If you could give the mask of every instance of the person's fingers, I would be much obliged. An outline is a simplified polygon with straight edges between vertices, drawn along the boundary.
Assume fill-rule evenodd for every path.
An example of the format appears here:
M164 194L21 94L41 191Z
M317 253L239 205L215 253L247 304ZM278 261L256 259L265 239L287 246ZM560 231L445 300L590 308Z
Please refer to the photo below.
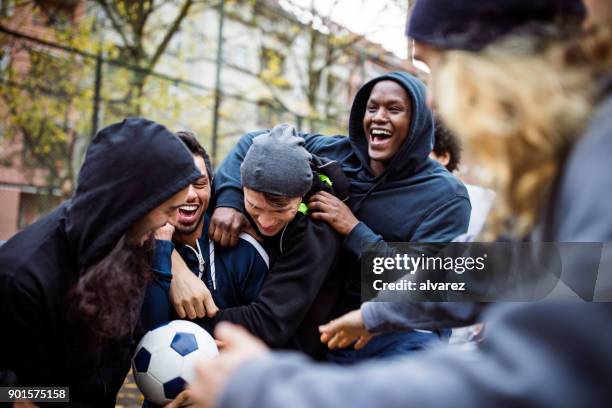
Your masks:
M214 301L211 294L209 293L205 296L204 300L205 310L205 315L209 317L213 317L217 314L219 310Z
M215 241L216 242L215 238L214 240L216 229L217 231L217 224L215 220L213 218L210 223L208 233L209 238Z
M224 230L222 233L218 242L222 247L227 247L230 241L230 234L229 232Z
M202 318L206 316L208 311L206 307L205 306L206 298L204 298L204 301L195 298L193 299L192 300L192 304L195 310L196 315L198 318Z
M198 405L197 396L197 394L193 388L189 387L188 387L182 391L177 398L181 397L181 403L180 407L193 407Z
M324 198L317 193L315 193L308 199L309 203L313 202L314 201L320 201Z
M327 333L322 333L320 337L320 339L321 343L326 344L331 339L332 335L333 334Z
M218 349L221 351L225 348L226 344L225 342L215 339L215 343L216 343Z
M322 190L317 193L325 198L332 200L339 200L337 197L332 194L327 192L323 190Z
M330 200L325 197L321 196L312 196L312 197L308 202L308 207L312 209L314 205L318 204L327 206L327 208L334 208L334 202Z
M221 222L217 222L214 229L212 238L213 240L221 245L223 239L230 227Z
M366 345L368 344L372 337L373 336L361 336L354 345L354 349L356 350L360 350L361 349Z
M222 235L222 233L221 228L216 228L213 232L211 236L209 233L209 237L215 242L219 243L221 239Z
M186 390L185 390L180 393L179 393L175 399L174 399L169 403L165 405L164 404L164 408L177 408L185 405L183 404L184 402L187 398Z
M238 232L234 232L230 233L229 246L232 247L236 246L238 242L239 238L239 230Z
M226 228L223 232L221 237L219 241L219 244L223 247L232 247L236 245L238 241L239 235L239 229L238 232L234 232L234 228Z
M319 326L319 332L323 333L327 333L334 334L332 333L338 331L339 328L338 319L333 319L327 323Z
M345 332L341 331L337 333L336 333L328 343L328 345L327 343L329 349L333 349L338 348L338 345L344 333Z
M184 301L183 304L186 314L189 319L195 319L197 316L196 312L192 304L188 301Z
M174 305L175 310L180 318L183 319L186 317L186 313L184 308L182 304L176 303Z
M330 213L334 210L333 206L327 203L320 201L311 201L308 206L311 210L321 212Z
M227 322L220 322L215 328L214 333L214 337L221 342L225 343L225 348L229 349L234 346L243 343L247 343L253 341L253 336L246 329L241 326L237 325Z
M163 408L179 408L180 406L178 401L177 403L178 395L177 398L176 398L169 403L163 406Z
M263 239L251 225L251 224L247 222L247 224L244 228L244 232L245 232L250 235L254 238L259 242L263 242Z
M309 214L312 219L325 221L329 224L333 224L333 221L334 217L330 215L331 214L324 212L316 211Z
M340 348L344 348L348 346L352 343L354 342L354 338L345 336L345 337L340 338L340 339L338 342L338 347Z
M333 350L337 348L337 344L338 340L337 339L337 335L334 335L327 343L327 345L328 349Z
M316 192L315 195L321 196L325 198L337 199L338 198L334 195L330 193L323 190L320 190Z

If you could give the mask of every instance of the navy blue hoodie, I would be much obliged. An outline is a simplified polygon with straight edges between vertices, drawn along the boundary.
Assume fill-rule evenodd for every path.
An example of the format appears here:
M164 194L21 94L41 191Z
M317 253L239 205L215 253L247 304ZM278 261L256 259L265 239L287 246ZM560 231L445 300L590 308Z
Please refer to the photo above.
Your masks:
M471 208L467 191L460 181L429 156L433 147L434 123L432 115L426 105L426 89L419 80L405 72L391 72L369 81L356 94L351 110L349 124L349 137L339 136L328 137L318 134L303 134L305 146L312 154L339 161L351 184L351 196L347 203L361 222L344 238L343 247L347 250L340 264L346 272L347 288L354 298L338 311L357 307L359 303L359 260L364 244L383 241L392 242L447 242L467 231ZM375 84L384 80L391 80L399 84L406 90L411 102L411 120L408 137L382 173L376 177L370 169L367 140L362 127L367 101ZM233 207L244 212L239 167L253 138L262 132L254 132L243 136L219 168L215 181L218 207Z
M83 340L72 331L66 321L66 293L87 269L108 254L113 247L135 222L201 176L189 151L173 133L159 124L140 118L131 118L102 129L92 141L79 175L78 186L74 196L49 214L13 237L0 248L0 355L0 371L16 373L11 385L28 386L69 386L71 405L110 407L115 405L116 396L129 369L134 339L127 338L103 342L98 353L92 353Z

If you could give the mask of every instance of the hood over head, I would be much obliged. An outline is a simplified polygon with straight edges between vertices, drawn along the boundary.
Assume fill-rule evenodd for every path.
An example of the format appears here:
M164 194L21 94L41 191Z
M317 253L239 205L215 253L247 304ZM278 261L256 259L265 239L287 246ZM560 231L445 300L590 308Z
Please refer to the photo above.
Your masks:
M194 163L193 156L179 138L164 126L143 118L129 118L98 131L87 151L85 160L79 174L77 189L67 207L66 231L71 249L81 269L104 257L136 221L199 178L201 174Z
M390 72L369 81L360 88L355 97L351 109L349 121L349 135L352 146L363 166L371 172L370 165L370 159L368 153L368 143L363 126L363 119L365 114L368 99L375 84L385 80L391 80L402 86L407 92L411 105L411 119L408 136L393 158L388 164L380 177L390 180L404 178L413 174L421 164L427 161L433 147L434 133L434 120L431 112L426 105L426 90L422 82L407 72Z

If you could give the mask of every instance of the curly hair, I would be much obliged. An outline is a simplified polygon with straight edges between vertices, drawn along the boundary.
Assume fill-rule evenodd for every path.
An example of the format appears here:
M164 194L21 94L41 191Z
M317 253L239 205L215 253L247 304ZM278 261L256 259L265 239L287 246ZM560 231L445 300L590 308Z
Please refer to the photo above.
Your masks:
M67 321L75 329L89 339L92 345L98 345L105 340L119 339L132 334L138 323L146 286L153 278L151 266L154 239L152 233L148 240L141 246L130 245L124 235L108 255L86 270L68 292L67 301Z
M439 95L439 111L448 127L465 138L466 145L479 161L490 169L494 179L493 187L499 195L498 205L493 209L485 238L493 238L501 233L522 238L532 229L551 194L551 186L559 174L566 156L588 122L596 102L595 93L598 79L612 68L612 25L606 24L567 40L539 43L535 40L519 42L515 41L497 45L480 54L460 51L449 51L438 75L436 91Z
M448 152L449 157L449 161L446 165L447 170L451 172L457 169L461 159L461 152L462 148L460 139L446 127L440 118L436 117L435 119L434 138L434 144L433 151L436 156L442 156Z

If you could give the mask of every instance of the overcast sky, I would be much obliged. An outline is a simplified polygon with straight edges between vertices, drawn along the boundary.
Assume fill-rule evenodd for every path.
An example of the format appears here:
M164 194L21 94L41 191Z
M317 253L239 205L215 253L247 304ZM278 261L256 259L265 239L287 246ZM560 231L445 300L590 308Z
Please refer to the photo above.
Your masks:
M380 44L386 49L403 58L407 58L407 41L405 36L406 14L407 1L404 7L397 5L404 3L400 0L381 0L373 1L369 0L280 0L281 6L296 12L292 4L309 10L312 1L320 15L329 16L333 20L354 32L364 35L373 42Z

